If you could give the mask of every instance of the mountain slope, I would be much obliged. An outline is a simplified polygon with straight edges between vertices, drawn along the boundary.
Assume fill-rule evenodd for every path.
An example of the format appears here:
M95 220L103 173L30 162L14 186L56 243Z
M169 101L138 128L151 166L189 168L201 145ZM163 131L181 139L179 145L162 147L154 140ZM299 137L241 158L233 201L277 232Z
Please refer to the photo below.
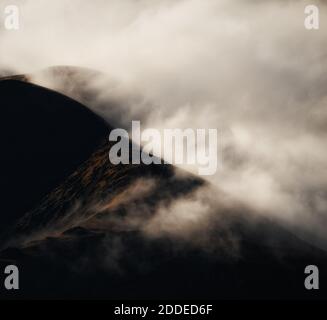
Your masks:
M284 298L306 298L311 299L326 298L326 277L321 274L321 291L306 291L303 286L305 265L316 264L322 271L327 269L327 253L299 239L274 221L254 214L251 210L226 197L218 190L213 190L215 196L205 197L212 187L199 178L168 165L112 165L108 158L110 145L107 139L110 127L82 105L60 94L29 84L11 80L0 81L1 111L1 142L4 152L1 161L3 172L3 206L0 214L2 237L0 257L0 267L10 262L19 266L22 279L20 292L4 292L0 286L0 295L7 298L161 298ZM192 206L180 207L176 215L170 216L176 203L194 203L197 191L201 191L204 198L203 212L199 213L205 217L208 206L211 211L210 218L202 225L196 221L192 225L199 225L195 232L185 233L185 226L180 222L178 214L192 217ZM174 234L160 232L162 225L166 223L165 215L177 230ZM151 235L144 229L153 218L160 216Z
M102 120L76 101L44 88L14 80L2 80L0 84L0 114L0 142L2 154L0 159L1 175L1 183L2 213L0 217L0 232L16 219L32 208L48 193L57 186L74 171L76 167L86 160L109 133L109 127Z

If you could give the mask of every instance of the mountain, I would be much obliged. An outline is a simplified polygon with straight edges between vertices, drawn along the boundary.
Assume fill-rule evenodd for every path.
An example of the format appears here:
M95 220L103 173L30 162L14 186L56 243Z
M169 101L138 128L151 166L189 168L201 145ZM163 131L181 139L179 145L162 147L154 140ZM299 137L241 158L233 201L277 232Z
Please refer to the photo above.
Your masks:
M31 209L45 196L73 172L75 168L89 158L109 132L109 127L105 122L76 101L47 89L15 80L2 80L0 84L1 113L0 136L0 141L2 152L0 163L2 170L1 179L2 201L2 213L0 217L0 232L7 228L15 220Z
M303 287L305 266L311 264L319 265L320 271L327 270L327 253L298 238L275 221L253 213L250 209L227 197L202 179L169 165L114 165L107 159L110 146L107 138L112 127L85 106L59 93L26 82L6 78L0 82L1 144L3 149L1 164L3 172L2 191L0 267L10 262L19 266L21 277L20 292L5 292L0 287L0 295L7 299L24 298L134 298L177 298L219 299L234 298L274 298L291 299L295 298L318 299L326 297L326 277L321 273L321 291L308 291ZM185 227L173 212L177 203L181 214L192 217L192 205L184 206L197 200L196 194L200 191L203 198L203 215L206 216L205 207L210 206L211 216L203 225L190 221L196 231L185 232ZM175 228L175 234L163 229L168 220Z

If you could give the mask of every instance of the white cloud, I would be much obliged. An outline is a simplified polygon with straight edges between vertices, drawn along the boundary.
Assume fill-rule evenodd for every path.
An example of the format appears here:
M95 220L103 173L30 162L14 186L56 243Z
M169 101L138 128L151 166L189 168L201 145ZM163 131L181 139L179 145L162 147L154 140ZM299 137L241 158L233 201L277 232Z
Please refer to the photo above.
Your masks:
M326 104L327 44L327 5L319 1L321 26L319 31L309 31L304 28L304 8L308 1L243 1L237 0L141 1L95 1L63 0L52 2L26 0L21 6L22 21L21 30L15 33L0 31L0 69L12 69L18 72L31 72L53 65L76 65L98 70L107 75L110 81L91 82L94 100L88 102L96 111L125 126L140 117L145 126L161 128L168 127L219 128L223 133L223 168L210 181L236 199L241 200L260 211L319 234L325 241L327 180L326 126L327 122ZM75 96L74 88L58 87L48 79L34 78L41 83ZM117 103L106 109L108 101Z

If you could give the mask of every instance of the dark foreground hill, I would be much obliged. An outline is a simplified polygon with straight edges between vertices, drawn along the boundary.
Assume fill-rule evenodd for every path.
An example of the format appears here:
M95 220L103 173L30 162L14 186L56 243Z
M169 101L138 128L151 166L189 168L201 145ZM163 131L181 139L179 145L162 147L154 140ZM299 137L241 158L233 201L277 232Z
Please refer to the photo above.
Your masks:
M1 174L1 199L0 232L6 228L16 219L35 206L47 194L58 185L93 153L109 132L109 128L104 121L95 115L82 105L71 99L52 91L30 84L13 80L0 81L0 136L1 156L0 160Z
M1 226L2 235L0 264L16 263L20 268L21 282L19 292L6 292L0 287L0 294L6 298L206 298L216 299L225 298L326 298L327 279L323 272L327 267L327 253L299 239L273 221L253 215L249 209L239 205L227 206L223 193L216 192L210 220L193 233L185 233L185 226L173 215L169 222L178 227L176 233L162 232L162 224L166 223L165 216L174 210L174 203L187 203L195 199L197 191L202 190L203 198L212 188L200 179L167 165L112 165L108 159L109 144L107 138L110 127L80 104L57 93L29 84L8 80L0 83L1 102L1 142L4 155L1 164L5 176L2 195ZM318 265L321 271L320 291L308 291L304 289L304 267L310 264ZM191 207L182 207L183 215L191 214ZM162 217L151 224L153 217Z

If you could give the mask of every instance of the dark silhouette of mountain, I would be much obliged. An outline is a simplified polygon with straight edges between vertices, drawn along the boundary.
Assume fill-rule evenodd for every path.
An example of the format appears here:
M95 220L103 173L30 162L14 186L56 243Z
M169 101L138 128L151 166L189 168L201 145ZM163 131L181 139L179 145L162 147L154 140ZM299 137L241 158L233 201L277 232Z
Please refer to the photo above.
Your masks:
M19 265L21 277L20 292L4 292L0 286L0 295L6 298L132 298L136 299L149 298L196 298L200 299L241 298L306 298L311 299L326 298L326 276L321 272L320 291L308 291L303 287L305 265L314 264L327 271L327 253L299 239L274 221L252 214L250 209L238 204L224 207L224 194L217 191L214 197L221 200L221 207L213 207L213 219L195 234L185 238L181 228L179 236L145 233L144 226L162 209L169 210L176 201L193 199L194 191L201 190L205 193L211 187L201 179L168 165L114 165L107 159L110 146L107 137L111 127L82 105L58 93L20 81L0 81L1 117L1 142L3 149L1 167L4 171L2 208L0 216L2 237L0 257L0 267L10 262Z
M16 219L35 206L39 201L73 172L75 168L86 160L103 140L109 132L109 128L104 121L95 115L86 108L75 101L50 90L15 80L2 80L0 84L1 113L0 140L2 154L0 162L2 170L1 178L2 192L2 213L0 217L0 231L5 229Z

